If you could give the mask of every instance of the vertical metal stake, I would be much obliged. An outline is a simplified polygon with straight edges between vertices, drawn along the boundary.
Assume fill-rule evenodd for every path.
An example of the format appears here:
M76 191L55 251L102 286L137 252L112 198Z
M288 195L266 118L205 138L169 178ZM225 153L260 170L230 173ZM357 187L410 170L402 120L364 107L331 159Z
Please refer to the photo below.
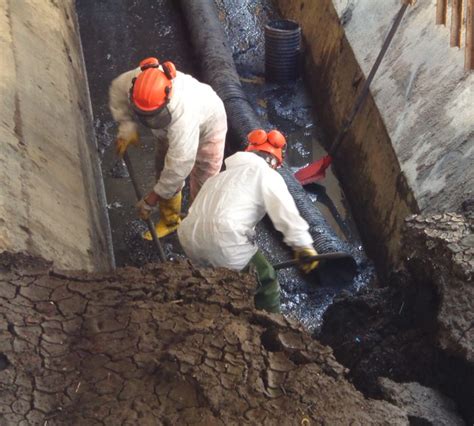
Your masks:
M157 249L159 258L161 262L166 262L166 257L161 244L157 235L155 227L150 217L146 222L149 230L152 236L153 241ZM127 152L125 152L123 158L128 170L129 175L137 197L138 201L142 199L142 195L136 179L131 161Z

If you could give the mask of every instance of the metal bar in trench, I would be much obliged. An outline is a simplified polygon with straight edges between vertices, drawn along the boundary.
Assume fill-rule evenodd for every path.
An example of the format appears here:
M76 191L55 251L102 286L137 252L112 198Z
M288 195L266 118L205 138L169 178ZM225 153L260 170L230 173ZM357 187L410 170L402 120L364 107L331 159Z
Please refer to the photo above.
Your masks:
M166 262L166 257L161 244L157 235L155 227L152 220L150 218L145 221L152 236L153 241L157 249L159 258L161 262ZM129 175L136 194L137 200L141 200L142 196L131 161L129 156L126 151L123 158L128 170Z
M361 91L357 98L351 111L347 119L343 122L342 127L329 150L329 154L334 157L339 149L340 145L351 125L355 117L362 107L369 91L372 82L383 58L401 22L405 12L408 7L408 3L404 3L401 7L395 18L391 28L385 39L380 51L365 82Z
M339 252L335 252L331 253L319 254L305 259L305 262L310 263L314 261L325 260L330 260L341 259L351 257L347 253ZM273 265L273 268L276 270L284 269L298 265L298 260L293 259L279 263Z

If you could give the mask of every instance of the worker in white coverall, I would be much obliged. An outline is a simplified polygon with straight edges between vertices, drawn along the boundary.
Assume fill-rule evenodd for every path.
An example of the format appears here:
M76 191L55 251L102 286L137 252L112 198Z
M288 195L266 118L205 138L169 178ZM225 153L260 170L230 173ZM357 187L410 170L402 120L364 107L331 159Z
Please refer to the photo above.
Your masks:
M112 81L109 92L109 105L113 118L119 123L116 146L117 152L122 157L129 145L138 143L137 120L149 128L157 139L155 164L157 182L153 188L137 205L139 216L146 220L155 206L159 205L160 218L156 226L157 235L161 238L176 230L181 220L181 192L186 178L190 175L190 197L192 201L207 178L219 174L222 164L227 126L226 114L223 103L211 87L198 81L191 76L177 71L171 61L160 64L157 58L147 58L141 62L139 68L124 73ZM151 240L151 235L148 231L143 237Z
M270 312L280 312L280 289L275 271L255 243L256 232L254 227L267 213L276 229L283 234L285 243L292 247L301 269L305 272L309 272L318 266L318 262L306 259L317 254L312 245L312 238L308 231L308 224L300 215L283 179L275 169L282 164L283 150L286 144L284 136L276 129L267 133L259 128L249 133L247 152L237 152L225 160L226 170L206 181L193 203L186 218L182 222L178 231L179 240L187 256L197 263L217 267L226 267L238 271L256 269L259 284L254 298L257 309L264 309Z

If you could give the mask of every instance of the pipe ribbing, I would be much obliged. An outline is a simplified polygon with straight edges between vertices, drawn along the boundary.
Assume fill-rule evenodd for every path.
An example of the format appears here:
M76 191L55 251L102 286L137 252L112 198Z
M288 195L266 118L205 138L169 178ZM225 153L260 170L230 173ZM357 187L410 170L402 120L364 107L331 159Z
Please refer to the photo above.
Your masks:
M301 29L296 22L288 20L275 20L268 23L265 27L265 76L268 81L283 83L296 80L299 75L299 64L301 37Z

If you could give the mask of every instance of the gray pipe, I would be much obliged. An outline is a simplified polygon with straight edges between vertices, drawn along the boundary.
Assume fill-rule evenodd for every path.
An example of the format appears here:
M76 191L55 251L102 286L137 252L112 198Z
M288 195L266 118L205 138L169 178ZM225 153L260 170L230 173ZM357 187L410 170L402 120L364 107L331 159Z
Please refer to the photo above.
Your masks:
M228 44L227 39L217 15L216 8L213 0L195 0L191 1L181 0L181 9L186 19L193 44L200 61L202 75L205 81L212 86L224 102L229 122L231 150L233 152L244 149L246 145L246 136L251 130L265 127L258 117L243 91ZM350 257L343 259L338 262L328 263L332 268L342 268L349 272L353 278L356 272L356 263L352 255L353 251L349 244L340 240L317 208L310 199L289 168L283 165L279 170L287 185L301 215L308 223L310 233L313 238L315 248L319 253L340 252L348 253Z

